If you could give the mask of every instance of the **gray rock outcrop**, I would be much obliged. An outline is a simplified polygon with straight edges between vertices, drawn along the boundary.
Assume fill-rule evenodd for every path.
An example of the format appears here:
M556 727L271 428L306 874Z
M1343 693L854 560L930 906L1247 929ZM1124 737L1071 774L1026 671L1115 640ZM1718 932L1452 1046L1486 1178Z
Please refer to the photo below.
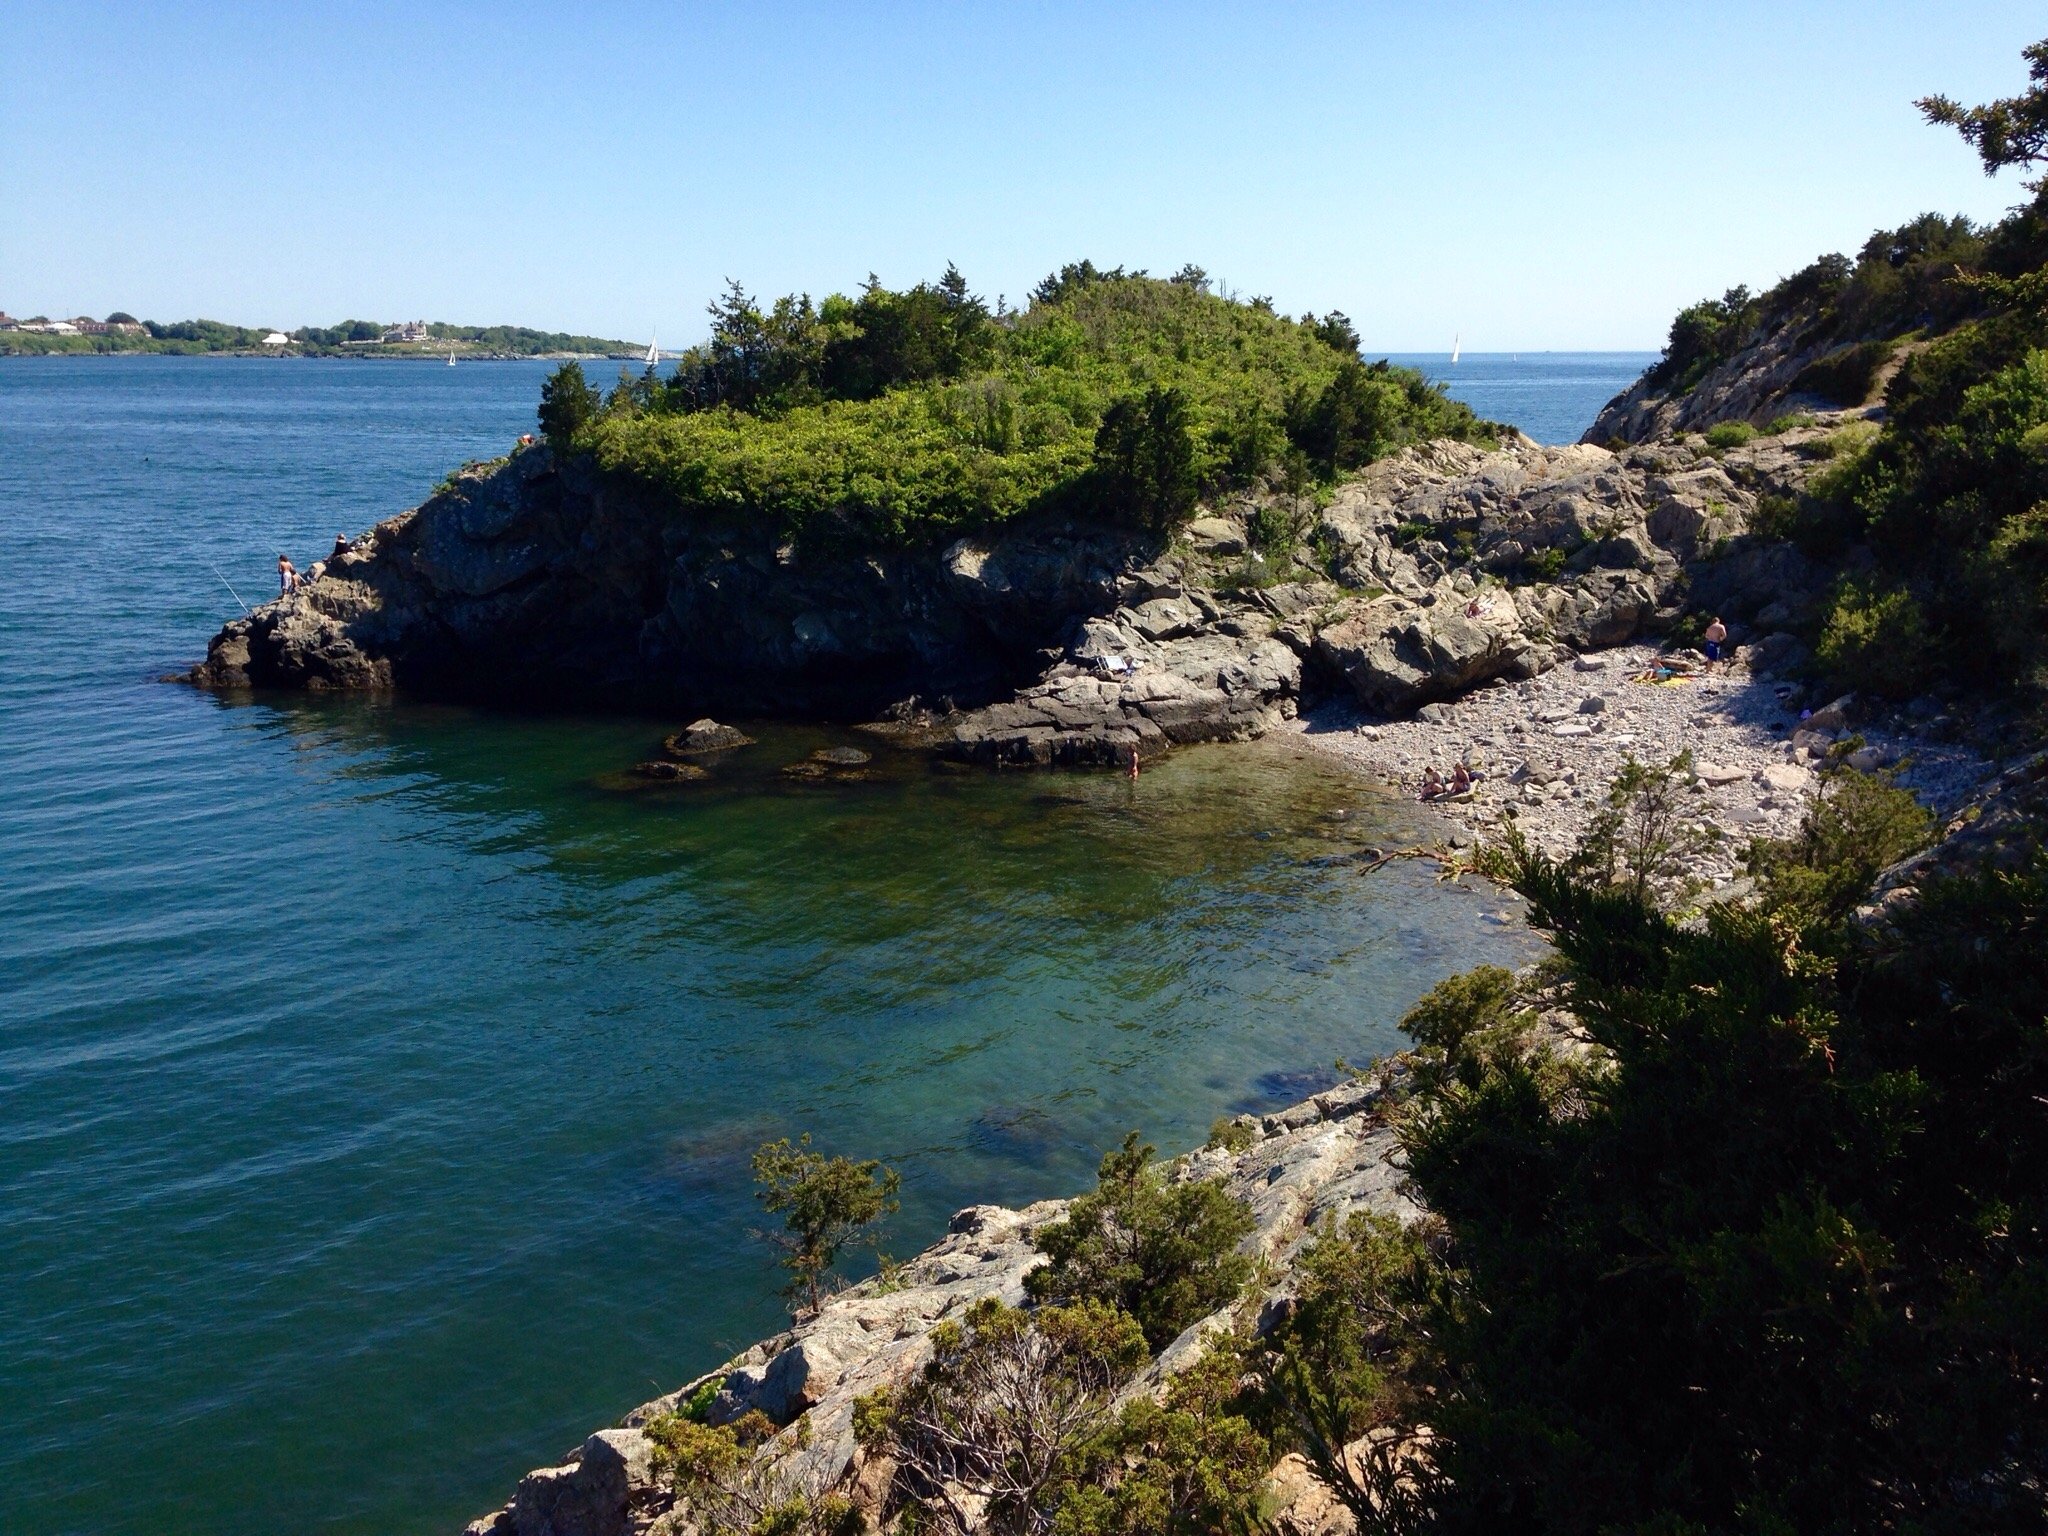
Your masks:
M1193 522L1173 544L1130 530L1038 521L935 547L806 553L756 530L684 525L539 448L457 476L423 506L380 525L306 587L225 625L191 680L209 685L360 689L402 686L734 711L914 717L925 723L894 738L985 764L1119 764L1181 743L1250 738L1293 716L1313 694L1346 689L1373 712L1397 716L1497 678L1524 679L1575 655L1651 633L1688 604L1791 616L1808 603L1819 576L1789 545L1744 537L1759 496L1796 490L1812 467L1806 430L1715 455L1681 445L1541 447L1519 436L1495 451L1447 441L1405 449L1344 483L1324 506L1273 494L1299 534L1290 550L1251 551L1243 533L1259 498ZM743 744L744 736L708 717L667 741L670 757L696 757Z

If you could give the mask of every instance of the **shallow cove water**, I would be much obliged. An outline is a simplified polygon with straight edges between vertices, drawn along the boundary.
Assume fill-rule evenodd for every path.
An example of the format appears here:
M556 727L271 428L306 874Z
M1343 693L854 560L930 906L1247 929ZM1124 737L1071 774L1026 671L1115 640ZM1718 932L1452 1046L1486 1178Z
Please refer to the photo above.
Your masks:
M280 547L302 559L419 498L451 464L500 451L527 422L544 366L59 359L0 363L0 1277L0 1529L43 1533L446 1532L502 1497L521 1471L776 1325L770 1258L752 1241L746 1157L763 1138L810 1129L823 1147L897 1162L907 1185L887 1246L914 1252L959 1204L1064 1193L1085 1185L1099 1150L1133 1125L1170 1150L1195 1143L1218 1113L1286 1102L1328 1080L1331 1060L1388 1049L1404 1005L1447 971L1529 952L1498 906L1402 862L1367 876L1334 855L1407 836L1409 813L1281 742L1180 752L1132 786L1113 776L952 774L884 755L860 782L792 782L779 769L847 736L774 725L703 784L624 789L612 777L675 722L513 716L406 701L212 698L151 680L192 660L231 603L222 576L254 600Z

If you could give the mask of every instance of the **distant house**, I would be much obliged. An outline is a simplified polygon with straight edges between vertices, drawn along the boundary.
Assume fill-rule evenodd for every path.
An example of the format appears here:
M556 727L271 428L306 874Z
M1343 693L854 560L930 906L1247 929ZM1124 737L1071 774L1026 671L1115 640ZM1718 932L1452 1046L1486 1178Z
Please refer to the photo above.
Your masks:
M22 331L44 334L59 335L78 335L78 327L71 321L30 321L21 323L17 328Z
M88 316L78 316L69 322L77 334L107 334L111 328L108 324Z
M384 331L381 340L387 343L413 343L428 340L430 336L427 321L417 320L399 326L388 328Z
M20 322L14 317L7 315L4 311L0 311L0 331L19 329Z
M282 332L273 330L262 338L261 345L265 347L283 347L292 344L292 338Z

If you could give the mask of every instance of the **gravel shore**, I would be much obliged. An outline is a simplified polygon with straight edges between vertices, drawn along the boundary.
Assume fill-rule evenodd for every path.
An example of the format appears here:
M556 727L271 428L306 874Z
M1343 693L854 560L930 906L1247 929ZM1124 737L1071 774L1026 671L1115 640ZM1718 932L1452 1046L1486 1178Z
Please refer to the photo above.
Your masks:
M1853 708L1838 714L1794 684L1751 673L1738 661L1710 674L1657 678L1661 652L1653 646L1627 646L1590 654L1521 683L1496 682L1454 702L1430 705L1408 720L1374 720L1347 703L1328 703L1294 724L1305 740L1415 794L1431 765L1445 774L1461 758L1483 776L1469 800L1435 802L1453 847L1491 841L1509 816L1531 841L1556 854L1571 849L1626 758L1662 763L1684 750L1692 753L1699 820L1719 833L1693 872L1712 888L1731 884L1750 839L1790 835L1821 785L1814 767L1852 733L1863 741L1851 760L1859 767L1888 769L1937 813L1950 810L1992 770L1988 762L1969 748L1914 730L1902 716L1863 720Z

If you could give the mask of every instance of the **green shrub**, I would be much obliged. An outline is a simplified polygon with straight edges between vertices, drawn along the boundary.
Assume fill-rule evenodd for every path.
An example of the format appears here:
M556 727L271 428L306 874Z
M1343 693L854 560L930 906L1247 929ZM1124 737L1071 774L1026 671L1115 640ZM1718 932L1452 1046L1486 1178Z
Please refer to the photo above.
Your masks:
M1268 555L1288 553L1299 543L1299 532L1295 517L1288 509L1273 503L1266 503L1257 507L1247 520L1247 538L1252 547Z
M899 1174L874 1160L858 1161L810 1152L808 1132L794 1145L786 1138L762 1145L751 1161L763 1211L784 1216L784 1232L761 1234L783 1251L782 1265L792 1276L783 1291L797 1316L813 1313L822 1305L824 1280L847 1245L872 1240L868 1230L884 1216L898 1209Z
M1824 458L1845 462L1857 461L1872 445L1880 434L1880 428L1876 423L1865 421L1852 421L1845 424L1811 446L1808 450Z
M1640 904L1687 895L1685 877L1692 858L1704 846L1695 813L1684 800L1691 785L1693 762L1690 751L1682 751L1663 764L1643 764L1627 753L1608 788L1602 809L1588 822L1569 861L1574 875L1600 886L1618 889Z
M1186 518L1194 507L1198 488L1194 445L1186 399L1178 390L1153 387L1142 396L1115 401L1105 413L1095 438L1094 465L1103 505L1124 510L1138 525L1165 531Z
M1441 436L1460 436L1492 443L1491 425L1477 422L1467 409L1450 401L1439 385L1433 385L1412 370L1395 368L1385 361L1369 364L1345 357L1333 378L1319 389L1298 389L1288 405L1287 436L1325 477L1365 465L1410 442Z
M1211 1149L1221 1149L1234 1154L1241 1153L1257 1143L1260 1134L1256 1124L1235 1116L1218 1117L1212 1124L1204 1147Z
M711 1407L724 1383L724 1378L718 1376L703 1383L674 1410L678 1416L695 1423L707 1423Z
M931 1359L915 1379L857 1400L854 1433L888 1478L880 1500L885 1528L969 1532L1043 1532L1066 1536L1197 1536L1258 1528L1259 1499L1274 1452L1266 1437L1233 1409L1244 1362L1228 1340L1175 1377L1160 1402L1145 1394L1116 1411L1113 1397L1147 1358L1145 1339L1132 1318L1097 1302L1022 1312L987 1298L933 1330Z
M1846 579L1838 586L1814 647L1815 660L1822 670L1856 688L1895 698L1908 698L1921 691L1932 675L1936 659L1931 650L1932 641L1920 603L1903 587L1884 588L1862 580Z
M566 361L543 383L537 415L542 434L557 451L567 451L597 417L602 401L598 391L587 383L580 362Z
M2003 1530L2032 1520L2048 1425L2034 1409L2048 1353L2035 1270L2048 1255L2048 906L2048 866L1922 885L1920 903L1854 940L1820 911L1720 908L1682 928L1618 887L1585 880L1524 845L1506 871L1555 949L1550 994L1573 1018L1569 1049L1499 1031L1503 989L1489 981L1447 1000L1429 1029L1397 1131L1416 1194L1432 1215L1419 1230L1368 1217L1319 1233L1296 1270L1301 1299L1263 1372L1277 1415L1364 1531L1477 1530ZM1844 805L1812 851L1824 865L1871 832L1903 845L1901 819ZM1367 1434L1361 1458L1331 1454Z
M1570 557L1563 547L1553 545L1531 553L1522 562L1523 571L1538 580L1553 581L1562 573Z
M1760 840L1752 845L1747 861L1750 874L1761 882L1764 902L1769 910L1791 914L1807 925L1844 920L1883 869L1925 846L1933 833L1933 820L1912 794L1881 778L1845 768L1831 775L1822 792L1808 810L1797 835L1785 840Z
M1026 1276L1026 1292L1038 1301L1102 1301L1136 1317L1152 1349L1162 1348L1192 1324L1233 1300L1251 1273L1251 1262L1236 1246L1255 1226L1250 1209L1213 1179L1169 1183L1152 1161L1155 1151L1133 1132L1100 1162L1097 1190L1075 1199L1066 1217L1039 1230L1033 1242L1051 1261Z
M1799 412L1781 415L1773 419L1765 429L1766 434L1775 436L1795 430L1817 426L1817 419L1809 413Z
M1052 1527L1057 1536L1200 1536L1271 1529L1260 1519L1263 1491L1275 1454L1270 1441L1237 1409L1243 1362L1233 1340L1225 1342L1172 1380L1161 1402L1144 1395L1127 1405L1097 1443L1088 1479L1065 1496Z
M868 1527L850 1500L836 1493L818 1493L780 1466L757 1461L751 1440L731 1427L712 1428L674 1414L650 1422L645 1429L653 1445L652 1472L684 1501L701 1536L858 1536Z
M1862 405L1869 397L1877 375L1898 348L1893 340L1874 340L1841 347L1808 364L1792 381L1794 391L1816 395L1838 406L1849 407Z
M1720 300L1708 299L1682 310L1672 323L1665 351L1647 375L1649 382L1673 395L1686 393L1715 366L1733 356L1748 339L1764 309L1745 286L1729 289Z
M1743 446L1758 437L1757 429L1746 421L1729 421L1716 424L1705 432L1705 441L1709 448L1716 451L1722 451Z
M1748 521L1749 531L1759 537L1774 540L1791 540L1798 526L1799 504L1793 497L1767 493L1758 497Z

